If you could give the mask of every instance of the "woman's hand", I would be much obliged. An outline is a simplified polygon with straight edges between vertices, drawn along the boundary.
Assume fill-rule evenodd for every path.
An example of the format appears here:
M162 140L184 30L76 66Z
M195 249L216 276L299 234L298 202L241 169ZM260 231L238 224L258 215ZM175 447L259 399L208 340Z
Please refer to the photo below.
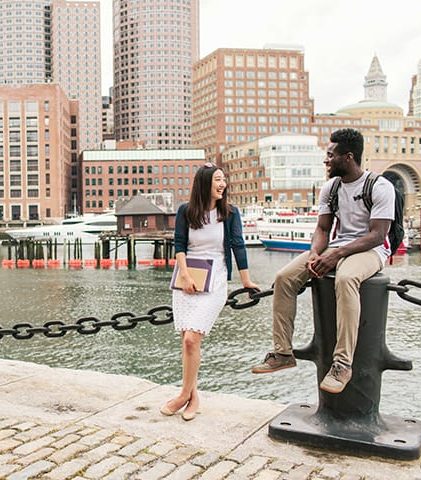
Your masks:
M244 269L239 271L241 280L244 288L248 288L255 289L260 291L260 289L258 285L251 281L248 269Z
M183 291L186 293L192 294L196 292L197 290L196 286L192 277L187 273L180 275L183 287Z
M246 288L254 289L260 291L260 287L256 284L250 280L243 282L243 287Z

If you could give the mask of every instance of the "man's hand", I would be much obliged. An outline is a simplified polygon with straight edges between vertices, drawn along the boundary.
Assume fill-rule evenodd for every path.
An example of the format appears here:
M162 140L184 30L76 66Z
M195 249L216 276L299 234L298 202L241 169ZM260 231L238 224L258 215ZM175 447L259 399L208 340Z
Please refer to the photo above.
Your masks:
M314 271L313 267L313 263L320 258L320 255L315 252L311 251L306 265L307 267L307 268L312 276L318 276L316 272Z
M311 273L315 276L319 278L324 277L328 273L333 270L334 270L337 264L342 257L339 248L335 248L318 256L314 260L310 261L311 256L309 259L308 268Z

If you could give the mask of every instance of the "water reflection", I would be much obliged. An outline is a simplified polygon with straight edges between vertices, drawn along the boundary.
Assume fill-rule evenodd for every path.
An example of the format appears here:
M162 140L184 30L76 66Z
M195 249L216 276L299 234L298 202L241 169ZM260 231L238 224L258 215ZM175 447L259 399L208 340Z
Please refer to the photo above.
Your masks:
M71 324L79 317L92 315L102 319L109 319L115 312L130 311L141 314L158 304L171 304L171 293L168 288L172 270L145 268L131 272L124 270L0 270L0 286L2 293L2 328L21 322L28 322L38 325L55 319ZM250 366L260 361L271 345L271 297L250 309L239 311L226 308L204 346L199 388L215 391L238 393L246 397L277 400L284 403L302 401L316 402L317 398L316 369L312 362L300 361L298 368L270 375L251 375ZM172 325L155 327L147 323L127 332L117 332L107 327L96 335L83 336L73 333L57 339L48 339L38 335L31 340L19 341L5 337L0 342L0 356L7 358L72 368L89 369L111 373L137 375L155 382L178 384L181 376L179 338L173 330ZM414 370L407 372L384 372L381 410L386 413L415 416L421 419L421 406L416 394L421 380L421 308L403 301L392 291L390 295L387 340L391 352L413 360ZM248 251L253 279L265 289L271 286L276 271L291 259L293 254L270 252L258 249ZM311 292L307 291L299 297L298 311L294 341L296 346L307 344L312 334ZM418 252L395 260L394 265L387 267L386 272L394 283L404 278L418 279L421 254ZM230 286L230 291L240 286L237 274Z

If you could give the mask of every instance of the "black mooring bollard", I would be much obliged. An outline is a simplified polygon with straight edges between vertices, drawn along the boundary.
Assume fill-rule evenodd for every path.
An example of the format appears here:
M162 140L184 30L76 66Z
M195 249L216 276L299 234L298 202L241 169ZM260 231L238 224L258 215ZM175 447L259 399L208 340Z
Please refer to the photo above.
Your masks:
M390 415L381 415L379 411L382 372L387 369L402 370L412 370L412 361L400 359L391 353L386 346L385 335L388 304L388 291L389 279L381 273L363 282L360 289L361 301L361 314L357 346L354 358L352 379L341 394L330 394L319 389L319 405L295 404L288 407L269 425L269 435L274 438L287 440L319 447L351 451L361 454L378 455L393 458L410 460L419 458L421 453L421 421L410 418L406 419ZM332 364L332 355L336 341L336 304L334 288L334 274L330 274L322 279L313 279L311 283L314 315L314 335L310 344L303 348L293 350L297 358L312 361L317 365L318 386Z

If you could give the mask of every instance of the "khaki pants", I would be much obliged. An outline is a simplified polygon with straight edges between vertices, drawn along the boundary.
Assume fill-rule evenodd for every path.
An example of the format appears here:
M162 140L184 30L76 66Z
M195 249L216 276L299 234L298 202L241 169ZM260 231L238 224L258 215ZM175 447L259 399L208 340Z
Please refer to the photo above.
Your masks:
M340 260L336 268L335 285L337 316L337 340L333 356L334 361L339 360L345 364L352 365L357 340L360 317L360 298L359 289L361 282L372 276L381 270L383 266L379 257L373 249L365 252L355 254ZM304 252L283 268L277 273L274 286L273 313L273 334L275 353L292 354L292 341L298 291L307 282L310 277L306 264L309 256L309 252Z

